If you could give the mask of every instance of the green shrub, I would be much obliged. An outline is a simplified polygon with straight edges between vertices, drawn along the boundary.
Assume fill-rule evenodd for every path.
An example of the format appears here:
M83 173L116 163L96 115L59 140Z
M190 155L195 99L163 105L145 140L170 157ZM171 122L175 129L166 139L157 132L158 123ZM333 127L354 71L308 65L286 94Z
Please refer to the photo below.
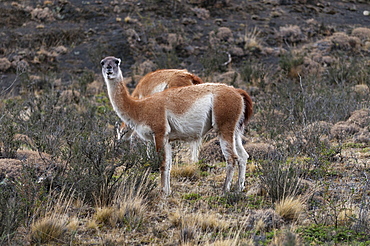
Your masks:
M214 72L225 72L227 67L225 64L228 62L228 53L223 51L221 47L221 49L217 49L209 48L211 49L207 50L203 57L202 57L200 61L203 66L205 70L205 75L207 76L213 73Z
M264 64L261 64L257 61L252 59L244 62L243 63L240 69L240 71L241 79L248 85L258 86L260 90L264 90L266 87L267 83L266 79L269 71L265 66Z
M352 245L356 245L353 243L358 242L358 243L368 241L368 235L364 233L357 233L354 231L345 227L337 227L321 225L312 225L298 229L298 231L301 235L305 242L312 244L318 244L335 243L335 244L342 243L346 243Z
M284 70L289 76L289 74L294 75L295 73L294 71L298 70L298 66L302 65L303 63L303 56L299 55L295 55L291 52L288 52L280 57L279 64L279 65L283 71Z

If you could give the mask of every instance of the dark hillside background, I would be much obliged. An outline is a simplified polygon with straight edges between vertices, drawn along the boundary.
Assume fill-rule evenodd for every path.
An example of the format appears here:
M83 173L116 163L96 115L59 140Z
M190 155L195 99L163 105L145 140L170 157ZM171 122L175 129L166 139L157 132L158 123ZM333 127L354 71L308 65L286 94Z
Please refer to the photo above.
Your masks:
M370 17L363 14L370 7L367 1L286 1L276 0L254 1L142 1L66 1L0 1L0 52L2 65L0 69L1 75L1 87L5 88L13 82L16 74L54 77L62 80L62 84L75 83L75 79L83 73L91 72L95 74L100 73L99 61L107 55L113 55L123 59L122 68L127 76L134 76L138 68L144 61L149 60L154 63L154 68L185 68L199 75L208 75L207 71L222 69L222 64L228 60L227 53L231 54L232 61L230 67L237 70L241 68L246 60L251 60L276 67L279 56L285 52L314 43L337 32L351 33L355 27L369 27ZM256 39L256 47L246 45L248 33ZM20 87L22 77L16 79L14 86ZM368 50L364 49L362 54L367 56ZM280 29L297 26L291 30ZM329 51L321 50L322 56Z

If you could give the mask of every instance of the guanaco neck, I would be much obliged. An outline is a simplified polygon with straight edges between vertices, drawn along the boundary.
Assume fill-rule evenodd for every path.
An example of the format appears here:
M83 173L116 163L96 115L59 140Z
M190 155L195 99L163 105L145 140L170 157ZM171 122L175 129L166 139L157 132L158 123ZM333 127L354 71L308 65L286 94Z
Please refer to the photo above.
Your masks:
M114 110L117 112L119 116L126 124L131 125L132 123L132 118L136 115L135 111L135 107L132 106L135 104L135 100L133 100L129 94L128 90L124 83L122 73L121 75L121 71L118 76L114 79L109 79L105 76L104 78L107 86L108 94L109 98Z

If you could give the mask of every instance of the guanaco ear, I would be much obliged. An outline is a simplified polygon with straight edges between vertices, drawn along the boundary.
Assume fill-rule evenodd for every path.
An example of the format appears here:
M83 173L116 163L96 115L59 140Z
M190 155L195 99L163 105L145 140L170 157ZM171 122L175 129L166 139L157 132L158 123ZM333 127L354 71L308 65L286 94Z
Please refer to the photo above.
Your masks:
M102 65L100 66L104 66L104 60L105 59L101 60L100 64Z
M116 58L115 62L118 66L119 64L120 66L121 60L120 58Z

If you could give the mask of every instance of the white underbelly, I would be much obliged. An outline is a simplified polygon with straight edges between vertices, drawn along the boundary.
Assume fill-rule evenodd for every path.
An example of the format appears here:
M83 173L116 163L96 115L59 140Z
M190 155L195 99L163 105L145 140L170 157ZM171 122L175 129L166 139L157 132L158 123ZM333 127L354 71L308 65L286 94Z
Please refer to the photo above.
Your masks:
M185 113L180 115L172 113L171 111L167 112L167 117L168 123L170 127L169 138L171 140L180 140L189 141L193 140L198 139L206 134L212 127L212 97L213 96L209 95L196 101L198 102Z

